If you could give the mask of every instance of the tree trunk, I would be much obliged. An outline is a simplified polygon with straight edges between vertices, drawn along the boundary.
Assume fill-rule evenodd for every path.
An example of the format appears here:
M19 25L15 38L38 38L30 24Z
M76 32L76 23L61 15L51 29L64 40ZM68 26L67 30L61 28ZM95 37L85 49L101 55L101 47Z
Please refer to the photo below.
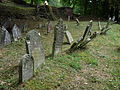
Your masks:
M87 13L88 1L89 0L85 0L84 5L84 15L88 14Z
M92 0L92 14L91 12L92 16L96 16L96 7L97 5L96 0Z

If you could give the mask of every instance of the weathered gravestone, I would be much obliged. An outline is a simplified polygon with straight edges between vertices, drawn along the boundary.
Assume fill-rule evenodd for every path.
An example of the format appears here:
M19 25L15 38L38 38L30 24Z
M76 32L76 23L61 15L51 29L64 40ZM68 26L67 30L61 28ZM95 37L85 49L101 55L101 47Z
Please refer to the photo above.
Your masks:
M18 26L22 33L23 33L27 32L28 28L28 25L26 24L22 24Z
M34 73L34 61L31 55L27 54L25 54L22 58L20 62L19 69L19 83L20 83L24 82L28 80L32 77L33 77Z
M55 27L54 36L53 49L52 53L53 57L59 53L61 52L62 48L63 40L64 36L64 32L66 27L63 23L63 20L61 19L60 18L56 26Z
M78 18L75 19L77 26L79 26L80 22Z
M4 42L4 31L0 26L0 46L3 46Z
M48 21L47 28L47 33L50 33L53 29L53 27L51 21Z
M98 23L98 27L100 31L100 34L106 34L107 31L111 29L110 24L111 19L110 17L106 25L102 27L100 21Z
M0 46L3 46L11 43L11 38L9 33L2 25L2 28L0 28Z
M78 39L78 42L84 41L91 36L92 30L91 31L92 27L92 21L93 23L92 19L88 24L88 26L87 26L83 35L83 36Z
M92 23L90 21L90 23L86 28L84 33L83 36L78 39L77 42L73 43L70 49L68 50L71 52L72 52L77 49L80 48L84 47L84 46L96 37L98 33L96 32L95 31L92 35L91 32Z
M16 24L15 23L12 29L12 33L14 41L18 41L18 40L21 36L21 32L19 28L18 28Z
M70 32L69 31L65 31L65 35L69 44L71 44L73 42L73 38Z
M3 27L4 33L5 31L4 41L4 45L10 44L11 42L11 37L8 31Z
M14 25L13 20L12 22L11 18L7 18L9 19L3 21L2 26L4 26L4 28L6 28L8 32L12 35L12 29Z
M41 37L40 37L38 32L34 30L30 31L27 33L26 39L26 42L27 54L29 54L33 57L34 61L34 72L43 62L44 64L45 58L44 51L41 40Z

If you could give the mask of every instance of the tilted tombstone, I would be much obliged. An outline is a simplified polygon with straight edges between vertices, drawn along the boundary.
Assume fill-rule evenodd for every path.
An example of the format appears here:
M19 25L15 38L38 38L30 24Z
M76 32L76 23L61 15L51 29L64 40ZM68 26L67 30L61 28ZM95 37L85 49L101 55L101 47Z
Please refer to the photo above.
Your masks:
M76 41L78 42L73 43L70 49L71 52L77 49L80 45L80 44L84 42L88 37L87 35L89 35L89 26L90 28L89 24L86 28L84 33L82 37L78 37L80 38Z
M90 20L88 26L89 24L89 35L91 35L92 31L93 20Z
M20 62L19 69L19 83L20 83L24 82L28 80L32 77L33 77L34 73L34 61L31 55L27 54L25 54L22 58Z
M90 38L90 25L88 25L85 30L83 36L78 39L77 41L80 43L81 41L85 41L89 36Z
M92 35L91 32L92 22L90 22L88 26L86 28L84 33L82 37L79 38L77 42L73 43L70 49L68 50L71 52L72 52L77 49L80 48L84 47L84 46L96 37L98 33L96 32L95 31Z
M27 54L29 54L33 57L34 61L34 72L43 62L44 64L45 58L44 51L41 40L41 37L40 37L38 32L34 30L32 30L28 32L26 38L26 42Z
M78 18L75 19L76 21L77 26L79 26L80 22Z
M12 33L14 41L18 41L18 40L21 36L21 32L19 28L18 28L16 24L15 23L12 29Z
M110 25L109 27L111 19L110 17L106 25L102 27L101 26L101 25L99 20L98 25L100 32L100 34L106 34L107 31L111 29Z
M64 24L63 25L63 20L61 19L60 18L56 26L55 27L54 36L53 49L52 53L53 57L62 51L62 47L64 35L65 28L66 28Z
M69 44L71 44L73 42L73 38L70 32L69 31L65 31L65 35Z
M11 43L11 37L9 33L4 27L3 25L1 29L0 27L0 45L3 46Z

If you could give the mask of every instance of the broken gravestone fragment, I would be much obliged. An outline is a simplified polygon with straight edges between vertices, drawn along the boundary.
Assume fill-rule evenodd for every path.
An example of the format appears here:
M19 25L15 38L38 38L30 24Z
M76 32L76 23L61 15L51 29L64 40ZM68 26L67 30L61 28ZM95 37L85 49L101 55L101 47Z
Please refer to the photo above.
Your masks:
M33 77L34 73L34 61L32 56L28 54L25 54L22 58L19 65L19 83L20 83L24 82L28 80L32 77Z
M26 42L27 54L29 54L33 57L34 61L34 71L42 64L45 62L45 58L44 49L42 43L41 38L38 32L34 30L32 30L28 32L26 38Z
M56 26L55 27L54 36L53 49L52 53L53 57L55 56L62 51L62 47L64 35L65 28L66 28L64 24L63 25L63 20L60 18Z

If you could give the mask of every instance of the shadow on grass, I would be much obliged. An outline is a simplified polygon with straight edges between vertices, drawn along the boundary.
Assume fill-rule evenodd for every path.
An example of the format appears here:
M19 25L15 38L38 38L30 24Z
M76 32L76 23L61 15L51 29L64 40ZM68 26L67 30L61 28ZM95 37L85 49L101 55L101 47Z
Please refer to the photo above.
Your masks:
M118 47L117 49L117 53L118 51L120 54L120 47Z
M67 55L68 54L69 54L80 51L84 51L88 49L88 47L80 47L82 48L77 48L72 51L69 49L65 51Z
M67 42L64 42L63 45L71 45Z

